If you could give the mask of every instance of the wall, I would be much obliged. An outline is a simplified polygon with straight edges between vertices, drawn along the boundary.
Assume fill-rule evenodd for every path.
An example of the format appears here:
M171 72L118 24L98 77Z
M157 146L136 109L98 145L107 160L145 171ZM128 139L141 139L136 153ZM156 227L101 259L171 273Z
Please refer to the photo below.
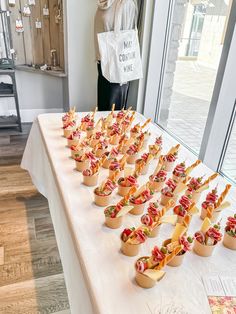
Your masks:
M88 111L96 106L96 83L97 75L95 59L93 33L94 18L97 2L93 0L67 0L67 5L66 9L67 13L67 43L68 47L67 51L68 57L68 69L69 77L68 75L69 94L70 106L76 106L78 111Z

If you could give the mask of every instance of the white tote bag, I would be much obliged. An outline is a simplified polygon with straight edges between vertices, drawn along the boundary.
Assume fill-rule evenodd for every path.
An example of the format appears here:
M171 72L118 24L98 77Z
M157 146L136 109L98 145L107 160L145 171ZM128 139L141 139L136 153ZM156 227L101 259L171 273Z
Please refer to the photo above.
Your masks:
M135 30L121 30L122 5L122 1L119 1L116 7L114 29L114 31L99 33L98 36L98 42L101 59L101 66L103 75L109 82L114 83L118 83L122 84L134 80L139 79L143 77L142 66L139 43L137 26Z

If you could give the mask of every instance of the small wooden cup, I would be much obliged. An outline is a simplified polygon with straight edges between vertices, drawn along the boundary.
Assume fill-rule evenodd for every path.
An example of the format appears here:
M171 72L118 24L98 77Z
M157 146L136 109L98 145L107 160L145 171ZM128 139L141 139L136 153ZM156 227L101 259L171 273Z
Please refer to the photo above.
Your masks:
M173 267L177 267L181 265L183 261L185 254L185 253L181 255L177 255L172 259L171 260L167 265ZM169 244L171 243L171 239L168 239L163 242L163 246L165 247Z
M163 166L166 172L170 172L173 171L175 163L175 162L164 161Z
M94 201L97 206L101 207L105 207L109 205L110 205L110 204L112 200L112 193L106 196L101 196L97 195L94 191Z
M84 161L78 162L77 160L76 163L76 170L80 172L82 172L87 169L89 168L90 162L88 159Z
M129 148L129 145L124 145L121 150L121 153L124 154L126 153Z
M149 168L149 164L146 164L141 171L141 175L146 175L148 172ZM136 159L135 166L135 171L139 170L138 169L138 164Z
M83 184L90 187L95 186L97 185L98 181L98 173L95 174L91 176L84 176L83 174Z
M139 254L140 246L142 244L132 244L125 242L122 240L121 241L121 251L124 255L132 257L137 255Z
M185 177L180 177L173 174L172 177L172 179L176 182L182 182L187 178Z
M74 146L78 145L78 144L80 140L78 139L74 139L70 140L72 139L67 139L67 143L68 145L66 146L71 147L72 145L76 145Z
M213 211L212 216L213 217L209 218L213 223L217 221L219 217L220 213L220 211ZM201 212L201 213L200 217L203 221L207 215L207 213L206 209L202 207Z
M122 177L124 177L124 170L120 170L120 171L116 178L117 180ZM109 168L109 177L111 177L115 172L115 170L110 170Z
M120 228L123 222L123 217L121 216L122 217L117 217L113 218L109 217L105 217L105 225L109 228L113 229L117 229Z
M109 169L109 167L112 161L112 159L105 159L105 161L103 163L102 167L106 169Z
M201 192L193 191L192 193L188 192L188 189L185 194L187 196L191 196L192 203L193 201L196 205L197 204L201 196Z
M142 204L135 204L131 202L130 201L130 205L134 207L133 208L129 213L133 215L139 215L143 214L146 204L146 202Z
M149 178L150 185L150 189L155 191L156 192L160 192L164 186L165 185L165 181L161 182L156 182L152 180L151 175Z
M63 129L63 133L65 138L67 138L71 135L74 130L73 128L69 129Z
M94 133L94 129L90 129L92 130L87 130L86 133L87 138L90 138Z
M174 200L172 201L176 202L178 197L177 195L172 196L174 197L169 197L163 194L161 194L161 199L160 203L161 205L166 206L170 200Z
M128 155L127 159L127 163L130 164L135 164L135 162L138 158L139 157L139 153L136 153L132 155Z
M112 145L118 145L119 143L120 136L118 135L119 134L115 135L111 138L110 143Z
M223 240L223 245L228 248L232 250L236 250L236 237L233 237L227 234L227 232L225 232Z
M159 232L160 232L161 224L158 225L156 225L153 229L152 228L150 234L148 236L149 238L153 238L158 236Z
M194 242L193 249L197 255L205 257L207 257L211 256L216 245L217 244L213 245L206 245L202 244L198 241L195 238Z
M105 148L103 149L97 149L95 154L97 158L101 158L103 155L107 150Z
M131 188L132 187L124 187L120 185L118 185L118 195L123 196L123 197L127 195L129 192Z

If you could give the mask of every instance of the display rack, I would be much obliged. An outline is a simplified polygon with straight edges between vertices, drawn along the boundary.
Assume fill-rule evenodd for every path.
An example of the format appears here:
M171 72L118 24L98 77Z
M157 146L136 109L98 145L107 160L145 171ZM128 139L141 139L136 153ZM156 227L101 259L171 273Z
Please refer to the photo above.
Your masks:
M12 85L9 93L3 91L5 90L0 90L0 98L14 98L16 111L16 115L4 116L0 117L0 128L14 128L18 127L20 132L22 132L22 129L20 113L18 96L17 89L15 74L15 70L14 61L12 57L12 40L10 24L10 11L6 10L1 10L0 7L1 31L3 37L3 41L1 42L2 54L0 60L0 76L9 76L11 79Z

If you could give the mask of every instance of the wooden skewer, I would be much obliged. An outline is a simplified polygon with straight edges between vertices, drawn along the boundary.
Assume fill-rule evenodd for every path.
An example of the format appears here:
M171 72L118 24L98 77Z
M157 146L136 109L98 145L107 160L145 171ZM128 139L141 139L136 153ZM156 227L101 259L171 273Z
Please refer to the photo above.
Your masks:
M198 160L195 162L185 170L186 175L189 175L191 171L201 163L201 160Z
M213 180L218 176L218 173L214 173L214 174L210 176L207 180L205 180L199 188L198 190L195 191L198 191L200 189L201 189L205 186L206 186Z
M221 195L216 203L215 208L215 209L219 207L222 203L228 193L231 188L231 185L229 184L227 184L224 191L221 193Z

